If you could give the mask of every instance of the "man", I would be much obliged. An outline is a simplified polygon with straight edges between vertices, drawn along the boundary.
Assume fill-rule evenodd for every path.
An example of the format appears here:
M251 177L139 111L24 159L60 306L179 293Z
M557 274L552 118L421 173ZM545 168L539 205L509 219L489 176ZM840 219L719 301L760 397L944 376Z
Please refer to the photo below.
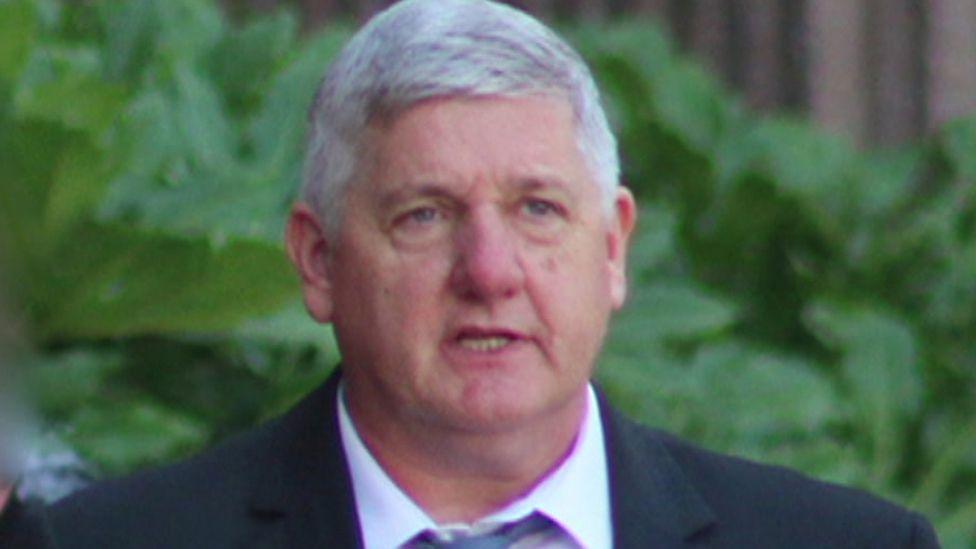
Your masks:
M623 419L589 383L611 313L625 301L625 248L636 218L633 197L618 184L618 158L591 75L576 53L543 25L516 10L482 0L405 0L373 19L356 35L326 73L312 108L304 198L293 210L287 233L288 251L301 277L307 309L317 321L333 325L344 360L337 373L286 416L187 463L99 487L57 506L52 517L65 547L750 547L931 547L937 544L925 519L862 493L809 480L796 474L709 453Z

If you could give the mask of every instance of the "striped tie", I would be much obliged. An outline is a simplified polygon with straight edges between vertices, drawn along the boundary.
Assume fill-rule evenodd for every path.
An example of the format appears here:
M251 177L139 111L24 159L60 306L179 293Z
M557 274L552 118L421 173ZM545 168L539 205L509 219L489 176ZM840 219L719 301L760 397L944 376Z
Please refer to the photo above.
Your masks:
M529 536L541 533L556 526L550 519L540 513L536 512L518 521L507 523L493 532L449 541L439 541L433 531L429 530L420 533L403 547L410 549L507 549L517 542Z

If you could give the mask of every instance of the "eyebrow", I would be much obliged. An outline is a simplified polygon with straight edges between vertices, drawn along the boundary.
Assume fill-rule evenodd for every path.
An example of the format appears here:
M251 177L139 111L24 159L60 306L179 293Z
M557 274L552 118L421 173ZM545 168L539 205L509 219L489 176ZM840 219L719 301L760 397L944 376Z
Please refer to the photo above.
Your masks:
M400 183L395 188L382 193L379 200L380 207L386 209L390 208L407 200L415 198L431 197L438 198L449 198L453 194L448 190L447 185L438 183L424 183L419 185L415 185L404 183Z
M379 204L381 208L387 209L409 200L417 198L438 198L451 199L456 198L457 193L452 190L450 185L443 183L427 182L416 185L405 182L401 182L393 188L382 193L379 199ZM559 177L537 174L516 178L511 186L521 192L551 189L569 194L571 189L569 183Z
M567 192L571 191L569 183L561 178L555 176L537 175L517 179L514 185L523 191L530 190L540 190L553 189Z

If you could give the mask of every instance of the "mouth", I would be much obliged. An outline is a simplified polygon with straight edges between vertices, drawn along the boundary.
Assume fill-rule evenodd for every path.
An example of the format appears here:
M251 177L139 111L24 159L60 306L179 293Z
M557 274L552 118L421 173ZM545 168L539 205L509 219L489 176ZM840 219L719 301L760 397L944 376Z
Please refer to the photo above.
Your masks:
M454 339L455 343L465 350L482 353L498 352L526 338L522 335L509 330L499 329L469 328L465 328L458 331Z

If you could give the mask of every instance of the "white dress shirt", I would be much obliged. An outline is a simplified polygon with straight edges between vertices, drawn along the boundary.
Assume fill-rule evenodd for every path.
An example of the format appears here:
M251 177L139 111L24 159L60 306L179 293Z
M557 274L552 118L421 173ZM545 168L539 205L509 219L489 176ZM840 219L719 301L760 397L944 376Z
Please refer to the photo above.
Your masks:
M526 495L472 524L438 524L394 483L365 446L349 416L344 400L344 392L340 387L340 396L337 400L341 441L349 467L362 536L366 549L391 549L399 547L424 530L433 530L446 537L455 532L474 532L491 531L502 523L516 521L536 511L545 515L561 527L562 531L552 530L541 536L532 536L514 545L518 549L551 549L574 548L603 549L612 547L612 533L607 466L602 425L594 391L591 385L588 389L587 407L578 436L568 457L553 471L545 477Z

